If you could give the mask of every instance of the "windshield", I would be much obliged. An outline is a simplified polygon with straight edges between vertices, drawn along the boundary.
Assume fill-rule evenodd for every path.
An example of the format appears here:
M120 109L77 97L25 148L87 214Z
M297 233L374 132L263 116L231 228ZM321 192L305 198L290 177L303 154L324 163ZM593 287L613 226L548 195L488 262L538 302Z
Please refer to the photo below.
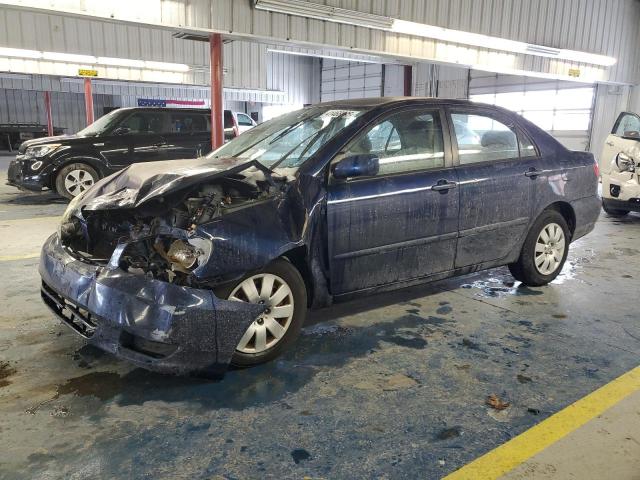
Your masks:
M107 131L119 121L120 117L121 110L114 110L101 117L90 125L84 129L78 132L77 135L82 136L97 136Z
M256 160L270 169L283 168L296 170L322 146L365 111L360 109L341 109L324 106L315 106L287 114L266 122L244 133L237 138L209 154L206 159L236 158L240 160Z

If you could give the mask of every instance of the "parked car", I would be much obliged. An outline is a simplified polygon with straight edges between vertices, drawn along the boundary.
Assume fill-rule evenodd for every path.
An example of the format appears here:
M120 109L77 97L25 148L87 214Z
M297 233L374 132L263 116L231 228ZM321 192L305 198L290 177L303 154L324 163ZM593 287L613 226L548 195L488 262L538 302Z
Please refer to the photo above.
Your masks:
M229 141L244 132L256 126L258 124L247 114L238 112L234 112L230 110L224 110L224 123L225 141Z
M456 100L377 98L320 104L267 121L201 159L136 164L103 180L70 203L58 232L50 237L43 247L40 266L43 301L71 328L97 346L145 368L172 373L221 374L230 363L245 367L273 359L294 341L303 324L307 307L317 308L358 296L506 265L523 284L541 287L556 278L564 265L570 243L592 231L598 216L597 169L591 153L569 151L533 124L508 110Z
M84 191L100 179L133 163L176 159L195 158L210 152L210 109L158 108L139 108L119 108L105 115L75 135L40 138L21 143L17 159L10 164L8 172L8 184L32 191L52 190L69 199ZM238 119L238 130L230 129L229 137L237 136L246 126L245 114L237 114L225 109L224 118Z
M602 182L602 196L603 208L610 216L625 216L631 211L640 212L640 116L634 113L622 112L615 123L611 133L606 140L600 160L600 167Z

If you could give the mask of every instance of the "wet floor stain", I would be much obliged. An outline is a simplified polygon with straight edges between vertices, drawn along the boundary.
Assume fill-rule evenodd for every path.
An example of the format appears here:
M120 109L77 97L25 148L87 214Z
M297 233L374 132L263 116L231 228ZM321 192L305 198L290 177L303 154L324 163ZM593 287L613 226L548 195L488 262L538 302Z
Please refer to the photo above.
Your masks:
M299 464L301 462L311 459L311 455L310 454L307 450L303 449L293 449L295 450L291 451L291 456L295 463L295 464Z
M435 312L440 315L445 315L451 313L453 309L452 307L448 305L445 305L440 307Z
M517 377L518 382L522 384L524 384L532 382L532 378L521 374L518 374Z
M470 284L465 284L461 285L461 288L466 289L475 289L480 290L479 296L490 297L499 297L508 295L523 296L534 296L543 295L544 291L535 290L521 283L517 284L511 280L503 280L496 278L488 278L490 279L476 281Z
M447 440L458 437L461 435L462 430L462 426L456 426L441 430L435 437L436 440L439 441Z
M58 386L57 391L58 395L63 395L70 394L82 397L89 396L93 396L103 401L111 399L120 392L124 388L122 378L119 374L112 372L91 372L91 373L70 379L63 384Z
M18 371L14 368L13 368L9 362L0 362L0 388L10 385L11 383L10 377L11 377Z

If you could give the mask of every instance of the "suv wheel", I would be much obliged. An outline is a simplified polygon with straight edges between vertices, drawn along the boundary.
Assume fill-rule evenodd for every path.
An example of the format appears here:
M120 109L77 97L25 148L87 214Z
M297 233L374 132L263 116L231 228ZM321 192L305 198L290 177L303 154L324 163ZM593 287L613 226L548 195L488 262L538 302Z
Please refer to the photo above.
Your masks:
M570 234L566 221L560 213L554 210L547 210L540 215L531 228L523 245L518 261L509 265L510 272L518 280L529 286L543 286L555 279L563 268L569 250Z
M251 366L267 362L278 356L296 339L305 320L307 305L307 297L305 283L297 269L286 259L277 259L261 271L244 277L240 282L217 290L215 295L229 300L264 304L269 308L251 324L239 342L232 360L233 365L243 367Z
M61 169L56 178L55 187L58 194L69 199L71 199L83 192L95 184L98 180L99 176L96 170L88 165L83 163L74 163L68 165Z

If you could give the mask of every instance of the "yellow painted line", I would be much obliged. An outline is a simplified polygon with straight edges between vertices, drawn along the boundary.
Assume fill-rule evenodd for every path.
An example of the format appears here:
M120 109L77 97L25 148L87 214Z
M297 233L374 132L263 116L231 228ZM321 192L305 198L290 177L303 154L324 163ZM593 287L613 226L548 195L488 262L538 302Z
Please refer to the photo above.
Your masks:
M37 253L31 253L22 255L6 256L0 256L0 262L14 261L30 259L37 258L41 255L38 251Z
M640 365L572 404L502 445L473 461L447 476L442 480L455 480L470 479L492 480L500 477L594 418L600 415L632 393L640 390Z

